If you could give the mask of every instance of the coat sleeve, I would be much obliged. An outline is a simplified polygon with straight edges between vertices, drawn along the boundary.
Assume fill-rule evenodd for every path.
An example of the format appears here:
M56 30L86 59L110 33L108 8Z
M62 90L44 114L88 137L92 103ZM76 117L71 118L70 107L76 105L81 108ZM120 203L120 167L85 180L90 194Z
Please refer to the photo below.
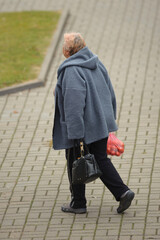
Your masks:
M68 139L77 139L84 138L85 131L84 120L84 113L86 94L86 88L85 81L81 76L79 73L78 69L76 67L72 66L65 69L65 71L63 79L62 90L64 102L64 110L65 122L67 126Z
M116 99L113 87L109 77L108 75L108 85L111 95L113 109L115 121L116 119L116 113L117 109L116 104Z
M116 104L116 98L112 84L109 76L107 71L105 67L100 60L100 67L103 73L107 83L108 87L110 91L111 96L112 104L114 115L115 121L116 119L116 113L117 109Z

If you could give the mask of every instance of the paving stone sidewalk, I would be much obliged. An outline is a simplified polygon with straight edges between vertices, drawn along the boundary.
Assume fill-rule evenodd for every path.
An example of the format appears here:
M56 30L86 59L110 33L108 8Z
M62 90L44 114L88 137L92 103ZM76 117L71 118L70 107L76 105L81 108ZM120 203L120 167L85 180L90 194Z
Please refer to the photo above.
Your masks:
M108 69L116 94L118 107L117 120L119 127L117 135L125 144L125 152L122 157L112 157L112 161L123 179L136 194L132 205L122 216L116 213L117 203L111 194L103 185L100 180L88 184L86 194L88 202L88 213L83 215L75 215L62 213L60 207L64 202L68 202L70 198L64 151L55 151L51 149L50 144L52 129L54 109L54 103L53 90L56 84L56 72L59 65L64 59L62 55L62 38L56 51L45 87L28 90L0 97L0 240L12 239L21 240L135 240L160 239L160 111L160 33L159 29L160 23L160 0L54 0L0 0L0 11L49 10L62 10L69 7L70 15L66 23L64 31L77 31L83 34L90 49L97 54Z

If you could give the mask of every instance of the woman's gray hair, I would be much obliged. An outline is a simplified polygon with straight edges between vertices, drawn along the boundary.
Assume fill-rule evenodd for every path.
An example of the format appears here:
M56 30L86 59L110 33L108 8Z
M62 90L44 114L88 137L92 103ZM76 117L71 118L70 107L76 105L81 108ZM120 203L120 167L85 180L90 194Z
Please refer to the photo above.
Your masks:
M64 36L64 44L63 46L64 50L68 52L70 56L74 54L86 46L86 44L81 34L80 33L76 33L75 32L71 33L65 33Z

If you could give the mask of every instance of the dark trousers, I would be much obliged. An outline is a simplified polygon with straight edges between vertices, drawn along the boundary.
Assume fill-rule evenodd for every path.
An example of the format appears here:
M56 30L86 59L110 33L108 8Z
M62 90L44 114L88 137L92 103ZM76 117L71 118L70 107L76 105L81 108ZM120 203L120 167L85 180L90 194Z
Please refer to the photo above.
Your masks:
M107 138L96 142L94 142L88 145L88 146L90 153L94 154L96 160L103 174L100 178L101 180L114 196L117 201L119 201L122 194L128 190L130 189L123 183L123 182L120 176L111 161L107 156L106 150L107 142ZM72 164L75 159L79 154L80 151L79 148L75 148L75 152L73 148L72 148L66 150L67 165L69 182L70 182L71 200L71 207L76 208L81 208L86 207L85 188L85 184L72 184Z

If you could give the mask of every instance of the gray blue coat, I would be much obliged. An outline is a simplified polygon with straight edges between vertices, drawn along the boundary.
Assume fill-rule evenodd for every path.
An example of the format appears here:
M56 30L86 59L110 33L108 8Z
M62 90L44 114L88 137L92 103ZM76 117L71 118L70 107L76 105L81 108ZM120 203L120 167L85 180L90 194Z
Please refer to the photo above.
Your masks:
M83 138L86 144L94 142L107 137L109 133L117 130L117 126L115 121L116 117L116 100L113 88L106 69L97 56L92 53L87 46L67 59L61 64L58 70L58 79L55 91L55 108L53 132L53 149L67 149L73 147L73 140Z

